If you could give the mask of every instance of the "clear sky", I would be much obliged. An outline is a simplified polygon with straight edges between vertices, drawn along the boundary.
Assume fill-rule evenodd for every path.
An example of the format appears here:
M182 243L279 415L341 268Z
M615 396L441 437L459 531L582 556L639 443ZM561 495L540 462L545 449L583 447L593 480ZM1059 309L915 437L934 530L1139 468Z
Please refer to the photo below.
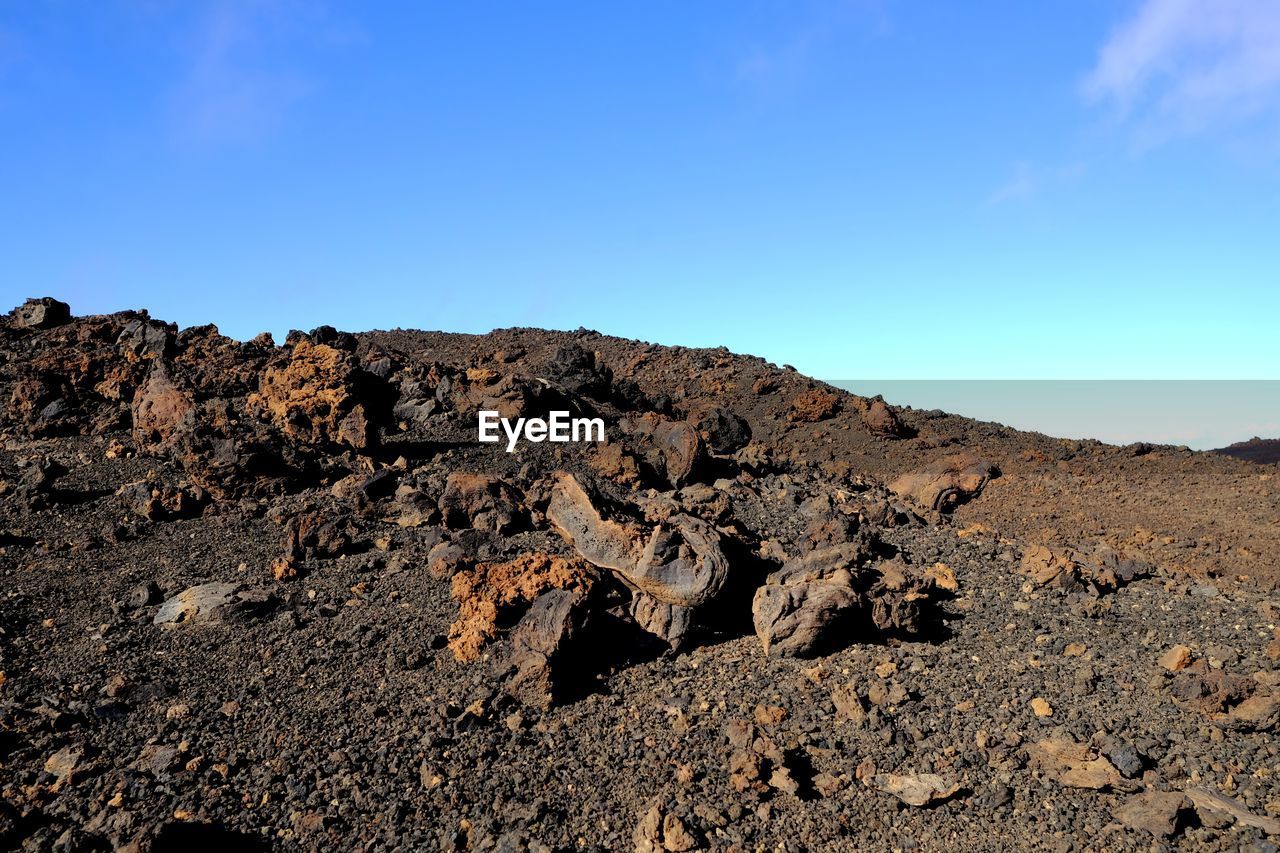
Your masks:
M479 332L502 326L588 327L627 337L752 352L824 378L1280 378L1280 4L1271 0L1063 0L954 3L853 0L385 3L7 0L0 4L0 297L56 294L81 314L140 306L183 325L212 322L236 338L328 323L347 329L400 326Z

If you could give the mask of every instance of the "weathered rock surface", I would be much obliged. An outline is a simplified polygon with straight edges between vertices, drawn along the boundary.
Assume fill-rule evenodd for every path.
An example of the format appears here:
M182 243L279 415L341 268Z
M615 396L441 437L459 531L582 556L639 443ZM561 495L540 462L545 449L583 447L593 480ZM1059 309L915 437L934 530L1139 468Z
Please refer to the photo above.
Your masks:
M943 458L916 471L905 474L889 483L889 489L901 497L909 498L922 507L941 512L948 511L978 495L997 470L991 462L971 453L961 453Z
M13 311L14 325L19 328L46 329L70 322L70 308L68 304L49 297L28 299Z
M260 614L269 610L274 603L273 597L267 590L250 588L242 584L228 583L209 583L191 587L162 603L152 619L156 625L171 625L218 622Z
M370 450L377 442L375 412L371 411L371 377L361 370L353 355L330 346L301 339L294 345L287 359L268 367L262 375L260 388L248 397L249 411L259 413L292 441L323 446L345 446L360 451Z

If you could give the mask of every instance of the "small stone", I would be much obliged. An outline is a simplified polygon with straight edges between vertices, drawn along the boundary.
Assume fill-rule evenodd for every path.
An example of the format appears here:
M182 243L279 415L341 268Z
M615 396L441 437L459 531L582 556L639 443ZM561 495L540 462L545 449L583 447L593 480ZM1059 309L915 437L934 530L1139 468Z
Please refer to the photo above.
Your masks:
M826 797L832 796L845 788L847 784L847 778L840 776L836 776L826 772L822 772L813 777L813 787L821 796Z
M960 790L960 785L949 781L935 774L926 773L913 775L883 774L872 777L870 785L877 790L894 795L904 804L920 807L944 801L955 795Z
M148 581L133 587L126 596L125 605L131 609L140 609L159 602L162 594L158 585L153 581Z
M79 746L67 746L57 751L48 758L44 765L44 771L54 776L55 780L51 790L58 791L67 785L73 784L83 776L85 753L84 748Z
M1063 655L1066 657L1081 657L1087 650L1087 646L1082 643L1070 643L1064 648Z
M1128 828L1148 832L1158 837L1171 837L1179 830L1180 818L1189 805L1185 795L1180 792L1147 791L1133 796L1113 812L1115 817Z
M1053 716L1054 710L1048 701L1042 697L1037 697L1031 700L1030 705L1033 711L1037 717L1048 717Z
M1158 660L1159 665L1170 672L1178 672L1191 664L1193 657L1191 649L1184 645L1175 645L1166 651Z
M787 715L786 709L776 706L757 705L754 712L754 719L756 724L762 726L773 726L779 724Z

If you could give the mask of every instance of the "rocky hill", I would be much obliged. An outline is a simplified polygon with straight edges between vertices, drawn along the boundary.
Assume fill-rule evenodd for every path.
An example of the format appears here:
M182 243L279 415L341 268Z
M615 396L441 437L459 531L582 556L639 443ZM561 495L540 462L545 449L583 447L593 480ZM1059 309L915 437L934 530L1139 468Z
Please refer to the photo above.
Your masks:
M0 326L0 843L17 848L168 850L203 843L278 849L638 850L1082 847L1149 848L1155 838L1179 845L1235 850L1280 834L1279 754L1271 733L1280 715L1274 584L1280 576L1280 483L1273 473L1234 459L1177 448L1058 440L941 413L894 409L747 356L570 333L515 328L478 336L402 331L349 334L328 327L237 343L210 326L180 330L140 312L78 318L54 299L20 305ZM481 410L515 421L560 411L605 423L604 442L477 442Z
M1256 436L1248 440L1239 442L1213 451L1220 454L1260 464L1269 464L1280 463L1280 439L1264 439Z

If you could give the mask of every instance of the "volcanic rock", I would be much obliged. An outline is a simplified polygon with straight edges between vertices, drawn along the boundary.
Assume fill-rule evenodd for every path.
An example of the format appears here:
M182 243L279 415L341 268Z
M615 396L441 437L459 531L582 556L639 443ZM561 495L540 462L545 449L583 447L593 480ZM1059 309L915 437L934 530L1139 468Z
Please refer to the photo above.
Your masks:
M449 475L439 506L445 525L451 528L473 528L503 534L510 533L523 523L525 515L518 490L500 478L480 473L456 472Z
M71 317L69 305L50 297L28 299L12 311L14 325L19 328L44 329L55 327L70 322Z
M889 484L889 489L899 496L909 498L924 508L945 512L977 496L992 476L998 474L998 468L988 461L969 452L945 457L918 470L902 475Z
M191 587L164 602L157 611L153 619L154 624L170 626L181 624L229 621L266 612L276 603L273 595L267 590L250 588L242 584L232 583L208 583Z
M1182 792L1147 791L1132 796L1115 810L1115 816L1120 822L1131 829L1149 832L1158 837L1170 837L1178 831L1180 822L1189 809L1190 803Z
M250 411L259 413L291 440L302 444L341 445L365 452L377 443L378 436L367 377L352 354L327 345L301 340L294 345L288 359L267 368L263 373L259 390L249 396L247 403Z
M680 514L646 532L639 524L604 519L586 492L572 475L561 474L556 479L546 517L566 541L591 563L614 572L630 587L667 604L696 609L718 596L728 576L729 564L720 546L720 536L714 528L697 517Z
M511 609L526 607L549 591L557 590L587 593L595 582L594 571L583 562L543 553L526 553L509 562L477 564L474 568L456 572L451 581L451 594L458 603L460 613L449 629L449 646L457 660L466 661L477 659L484 644L495 636L500 619L509 619ZM582 602L578 597L567 599L553 597L543 603L541 616L535 617L525 631L528 649L549 656L568 627L560 618L563 608L570 610ZM557 643L549 643L547 637L556 637Z
M805 656L810 654L839 627L841 619L862 606L862 598L855 589L853 580L861 554L858 545L847 544L809 553L791 562L769 576L765 584L756 592L752 606L755 629L766 654L785 656Z

